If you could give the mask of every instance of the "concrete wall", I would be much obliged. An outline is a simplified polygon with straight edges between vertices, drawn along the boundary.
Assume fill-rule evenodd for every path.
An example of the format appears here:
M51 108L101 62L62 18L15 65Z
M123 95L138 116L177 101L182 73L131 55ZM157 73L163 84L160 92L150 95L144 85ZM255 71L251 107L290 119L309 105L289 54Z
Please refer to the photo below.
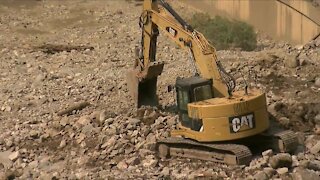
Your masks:
M183 2L191 5L200 10L213 16L218 15L244 21L252 25L257 29L266 33L276 39L288 41L294 44L304 44L308 42L320 33L320 7L314 7L312 4L302 0L183 0Z

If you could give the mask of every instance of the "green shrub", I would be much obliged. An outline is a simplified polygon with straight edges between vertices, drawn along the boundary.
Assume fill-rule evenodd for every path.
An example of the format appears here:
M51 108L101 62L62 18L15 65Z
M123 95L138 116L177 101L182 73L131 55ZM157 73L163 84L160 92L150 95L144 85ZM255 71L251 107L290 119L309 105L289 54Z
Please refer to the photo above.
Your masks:
M216 49L221 50L221 49L236 48L240 48L243 50L250 51L255 49L257 44L257 37L252 26L240 21L231 20L218 16L212 19L209 15L201 13L196 13L198 14L194 14L190 21L191 26L192 26L200 32L203 33L206 38L211 42L212 42Z

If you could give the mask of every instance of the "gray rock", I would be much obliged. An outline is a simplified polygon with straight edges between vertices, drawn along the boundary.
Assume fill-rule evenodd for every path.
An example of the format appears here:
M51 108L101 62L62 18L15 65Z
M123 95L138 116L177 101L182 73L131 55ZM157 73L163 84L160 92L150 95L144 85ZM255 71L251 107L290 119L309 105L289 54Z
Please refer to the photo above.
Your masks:
M279 118L280 125L281 124L286 127L288 127L290 123L290 119L286 117L283 117Z
M310 60L309 58L300 58L299 61L299 65L302 66L307 65Z
M175 125L176 124L176 120L175 117L167 117L167 121L166 122L169 127L171 127Z
M144 146L145 148L153 151L154 149L155 151L156 142L156 138L154 134L152 133L151 133L147 136Z
M16 161L20 156L20 152L18 151L16 151L12 153L7 157L12 161Z
M309 164L309 161L307 160L303 160L299 162L299 167L306 168L308 168Z
M275 173L275 170L273 168L269 167L265 167L263 170L267 175L270 179Z
M239 78L237 78L236 81L237 84L244 84L245 80L241 77Z
M313 146L310 150L311 153L314 154L318 154L320 150L320 141L318 141L316 145Z
M100 147L103 149L104 149L108 147L108 148L115 145L116 141L116 137L114 136L112 137Z
M314 121L315 123L320 125L320 114L318 114L314 117Z
M60 142L59 147L60 149L64 148L66 145L66 140L64 139Z
M297 58L297 56L295 55L287 55L284 59L285 66L291 68L296 68L299 64Z
M109 125L113 123L114 122L114 118L109 118L105 120L105 124Z
M133 157L131 158L126 161L127 163L128 164L132 166L136 166L136 165L140 164L141 161L139 157Z
M69 124L69 119L66 117L62 117L60 121L60 125L64 127Z
M320 77L319 77L315 79L315 86L320 87Z
M81 166L83 166L87 164L89 161L90 163L90 158L88 156L84 155L85 156L82 156L78 158L77 159L77 164ZM50 167L52 167L52 164L50 164Z
M8 168L12 165L12 161L7 157L11 154L13 153L10 151L3 151L5 152L0 152L0 165L1 163L4 167L5 168L7 169Z
M227 173L223 170L222 169L219 173L220 176L224 178L227 178L228 177Z
M170 175L170 171L169 167L164 167L161 172L161 175L164 176L169 176Z
M175 169L173 171L172 169L171 176L175 179L187 179L188 174L184 173L186 172L181 172L181 170Z
M137 137L139 133L139 131L137 130L132 131L132 133L130 134L131 137L134 138L134 137ZM131 141L134 142L134 141ZM134 140L132 139L132 140Z
M310 62L310 58L305 54L301 54L303 55L300 55L298 59L300 67L301 66L303 66L309 63L307 62Z
M7 179L6 173L1 171L0 172L0 179L5 180Z
M299 162L297 156L293 155L292 158L292 166L295 167L299 166Z
M281 102L276 102L272 104L268 107L268 110L271 112L275 112L275 113L281 110L284 106L285 105Z
M286 153L280 153L276 155L271 157L269 160L269 163L271 167L275 169L283 167L291 167L292 163L292 158L290 154Z
M12 147L14 143L13 142L13 141L9 139L10 140L5 141L6 147Z
M91 133L96 130L98 129L94 128L92 124L88 124L82 127L82 133L83 133L87 135Z
M46 79L46 75L42 74L38 74L35 78L35 82L38 83L44 81Z
M271 149L269 149L263 152L262 153L263 156L271 157L273 154L273 150Z
M116 128L112 128L105 130L105 133L110 136L113 136L117 134L118 132Z
M320 178L320 176L313 172L312 171L300 168L296 168L295 170L294 168L294 171L292 175L293 180L319 180Z
M42 157L41 158L39 161L39 166L38 164L39 169L44 169L48 167L49 165L50 167L50 157L46 156Z
M151 124L155 123L156 119L159 117L159 113L155 111L152 111L151 113L143 117L143 122L146 124Z
M17 179L18 176L19 178L22 174L22 172L17 170L8 170L10 171L6 171L5 174L5 178L4 179L6 180Z
M288 173L288 168L286 167L282 167L284 168L279 168L276 170L279 175L284 175L284 174Z
M124 161L122 161L118 163L117 166L118 169L123 170L128 168L128 164Z
M309 96L309 92L307 91L300 91L299 93L298 91L298 96L304 98Z
M307 111L307 108L301 105L297 105L295 108L295 113L297 116L304 117L302 116L306 115Z
M87 116L83 116L81 117L80 117L78 121L77 122L77 123L82 125L86 125L90 124L91 121L89 117Z
M320 38L317 38L315 41L315 45L318 47L320 47ZM318 4L320 4L320 1L318 0Z
M4 107L4 111L9 112L13 111L12 110L12 107L7 105L7 106Z
M79 145L87 136L85 134L81 133L80 132L79 136L76 137L76 141Z
M85 172L81 171L76 173L75 174L77 179L86 179L88 178L84 178L88 176L88 172Z
M39 132L35 130L32 130L29 132L29 136L32 138L38 138L39 136Z
M250 170L261 169L259 168L263 167L267 166L267 161L268 163L267 159L270 157L265 156L262 158L256 159L251 161L250 164L250 166L246 169Z
M130 146L128 147L126 147L125 150L124 150L126 155L130 154L130 153L134 152L134 147Z
M47 180L52 179L56 179L56 178L52 173L42 172L41 171L39 178L40 179L49 179Z
M133 118L129 118L128 121L131 125L132 124L136 125L140 123L141 121L139 119Z
M308 164L307 168L310 169L317 171L320 171L320 161L318 160L312 160L314 161L310 161Z
M31 168L37 168L39 164L40 163L36 160L33 160L35 161L30 162L28 166Z
M305 145L308 150L312 150L311 149L318 141L315 135L308 135L307 137L306 135Z
M28 169L30 168L26 168L23 170L23 174L18 178L21 179L32 179L33 174L32 174L31 170Z
M107 112L104 110L102 110L99 114L99 122L100 124L104 124L107 118Z
M145 157L147 158L143 160L142 163L143 167L155 167L157 165L158 161L154 156L155 155L149 155Z
M253 176L254 180L268 180L269 179L267 174L263 171L260 171L258 172Z

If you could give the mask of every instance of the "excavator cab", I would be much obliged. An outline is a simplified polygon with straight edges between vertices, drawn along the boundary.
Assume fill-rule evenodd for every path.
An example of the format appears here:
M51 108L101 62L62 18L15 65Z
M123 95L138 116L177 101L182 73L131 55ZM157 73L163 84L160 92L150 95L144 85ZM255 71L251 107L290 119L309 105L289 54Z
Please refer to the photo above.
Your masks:
M192 76L194 77L184 78L178 77L176 81L176 93L177 107L179 114L180 119L181 121L181 125L196 131L200 131L202 126L202 120L198 119L193 119L188 116L188 109L187 105L190 103L194 102L201 101L208 99L213 98L212 80L205 79L198 76Z

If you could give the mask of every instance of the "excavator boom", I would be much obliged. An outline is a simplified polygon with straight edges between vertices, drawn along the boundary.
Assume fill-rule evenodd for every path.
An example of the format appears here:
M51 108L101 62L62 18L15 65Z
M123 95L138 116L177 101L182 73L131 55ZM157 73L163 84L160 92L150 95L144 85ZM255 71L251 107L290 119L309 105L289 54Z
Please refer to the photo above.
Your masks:
M140 17L139 24L142 30L142 34L140 44L136 51L136 62L133 69L127 76L129 89L138 107L142 105L158 105L156 90L157 78L161 73L163 69L163 62L156 62L156 50L157 38L160 30L182 48L188 50L192 53L196 67L196 71L198 71L201 76L207 79L213 79L213 90L216 97L230 96L235 86L235 83L232 77L224 71L221 64L217 59L215 49L209 43L201 33L195 30L182 19L172 8L169 4L162 0L157 1L153 0L145 0L143 6L143 12Z

